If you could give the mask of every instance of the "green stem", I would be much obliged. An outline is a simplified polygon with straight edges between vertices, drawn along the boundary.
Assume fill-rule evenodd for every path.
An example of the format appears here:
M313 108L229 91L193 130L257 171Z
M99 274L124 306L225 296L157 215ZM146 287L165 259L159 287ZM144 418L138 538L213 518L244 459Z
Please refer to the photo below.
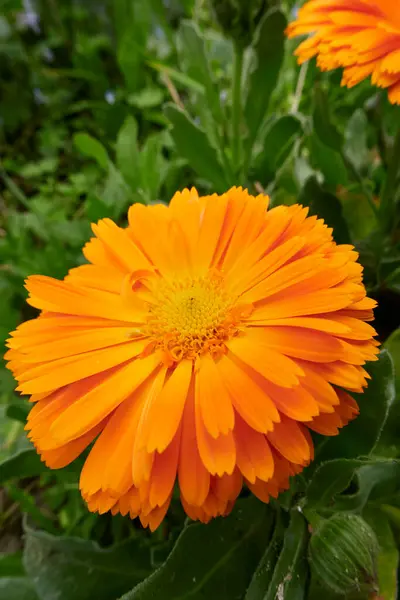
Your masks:
M392 150L387 173L385 181L383 185L383 189L381 194L379 214L383 227L385 231L390 230L393 224L395 215L396 185L398 176L400 172L400 127L397 132Z
M244 50L239 44L235 45L234 58L233 86L232 89L232 163L235 174L240 173L241 163L242 145L241 132L242 110L242 78L243 64Z

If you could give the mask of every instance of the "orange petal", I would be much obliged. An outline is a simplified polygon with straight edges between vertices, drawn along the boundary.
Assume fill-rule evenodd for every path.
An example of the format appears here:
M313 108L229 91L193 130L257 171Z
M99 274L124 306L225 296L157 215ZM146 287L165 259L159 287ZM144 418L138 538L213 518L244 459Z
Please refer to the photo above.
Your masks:
M191 361L187 360L182 360L169 377L159 395L154 398L149 410L147 418L147 422L144 426L147 432L147 438L146 447L148 452L158 451L162 453L172 440L179 426L182 416L191 380L193 366Z
M235 466L236 454L234 439L231 431L225 435L221 435L216 439L211 436L205 427L201 414L201 409L196 402L195 409L196 436L200 456L203 463L207 470L213 475L217 475L221 476L226 473L231 474Z
M208 355L203 355L199 360L196 366L195 387L196 401L200 407L203 420L206 428L211 436L216 438L221 434L226 434L233 429L234 423L234 413L231 400L227 390L222 381L218 370L212 357Z
M279 414L275 406L264 390L259 387L251 376L235 362L232 356L226 355L217 362L217 367L222 376L224 384L230 393L234 407L244 420L254 429L260 432L264 433L273 429L273 423L280 420Z
M179 428L172 441L166 449L160 454L156 452L154 457L154 461L150 479L149 502L152 507L159 507L163 506L170 496L172 492L177 473L180 446L181 432Z
M247 423L237 415L236 420L234 434L237 453L237 458L236 460L238 468L246 479L254 483L257 477L265 482L272 477L274 472L274 463L270 447L266 438L264 435L251 429Z
M51 432L54 438L64 441L69 441L81 435L94 426L110 413L142 384L156 369L159 365L158 356L152 355L146 358L133 361L121 367L108 377L105 378L103 382L81 397L56 419L51 428Z
M190 390L183 414L181 444L179 463L179 483L181 495L189 505L200 506L204 502L209 490L210 482L210 475L204 466L199 453L196 435L194 405L194 394Z
M281 422L276 424L273 431L268 433L266 437L271 444L281 453L284 458L296 464L307 464L311 457L310 447L304 433L304 429L296 422L281 414Z
M299 381L297 376L302 374L302 370L294 361L280 353L270 348L260 340L260 336L254 334L251 330L247 330L246 335L233 338L227 344L230 351L247 365L262 375L267 379L278 385L289 388L298 385Z

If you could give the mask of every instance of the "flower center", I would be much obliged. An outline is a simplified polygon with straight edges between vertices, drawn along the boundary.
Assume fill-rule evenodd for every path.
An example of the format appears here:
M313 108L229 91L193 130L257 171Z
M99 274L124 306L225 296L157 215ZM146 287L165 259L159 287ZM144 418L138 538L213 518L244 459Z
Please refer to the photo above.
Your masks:
M214 272L204 277L192 278L170 282L160 281L153 291L154 302L150 303L146 331L151 340L148 351L157 348L162 350L165 363L170 366L184 358L195 360L202 353L209 352L215 356L221 355L226 351L225 342L230 338L238 333L241 319L251 311L252 307L237 305L237 299L229 295L224 286L224 282L220 273Z

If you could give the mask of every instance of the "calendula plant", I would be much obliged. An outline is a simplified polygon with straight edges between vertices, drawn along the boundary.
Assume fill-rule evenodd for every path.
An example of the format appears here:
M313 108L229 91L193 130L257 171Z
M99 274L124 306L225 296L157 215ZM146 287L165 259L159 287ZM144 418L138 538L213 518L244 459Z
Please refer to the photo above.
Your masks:
M6 343L1 424L0 597L31 600L176 600L180 599L257 600L396 600L398 591L400 508L398 411L400 254L398 228L400 21L395 0L310 0L302 5L282 0L167 2L118 2L34 11L35 6L8 6L3 23L7 71L12 49L20 51L16 79L30 72L33 85L57 77L60 97L48 89L26 88L55 110L30 109L3 123L1 176L3 183L0 284L5 309L2 329ZM7 82L4 114L13 109Z

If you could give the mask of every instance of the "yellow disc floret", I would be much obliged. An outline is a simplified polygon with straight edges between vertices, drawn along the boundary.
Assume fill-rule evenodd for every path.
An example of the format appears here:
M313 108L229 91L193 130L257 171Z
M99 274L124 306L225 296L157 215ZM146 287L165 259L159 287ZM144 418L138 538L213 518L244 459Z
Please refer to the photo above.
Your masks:
M214 272L206 276L189 278L171 281L160 280L153 288L153 296L154 302L149 303L149 308L146 333L152 340L151 349L157 347L162 350L165 364L171 365L185 358L194 360L198 356L207 351L214 355L223 354L225 350L225 341L238 333L240 321L243 316L251 311L251 307L238 305L237 298L231 295L226 291L222 275L218 272Z

